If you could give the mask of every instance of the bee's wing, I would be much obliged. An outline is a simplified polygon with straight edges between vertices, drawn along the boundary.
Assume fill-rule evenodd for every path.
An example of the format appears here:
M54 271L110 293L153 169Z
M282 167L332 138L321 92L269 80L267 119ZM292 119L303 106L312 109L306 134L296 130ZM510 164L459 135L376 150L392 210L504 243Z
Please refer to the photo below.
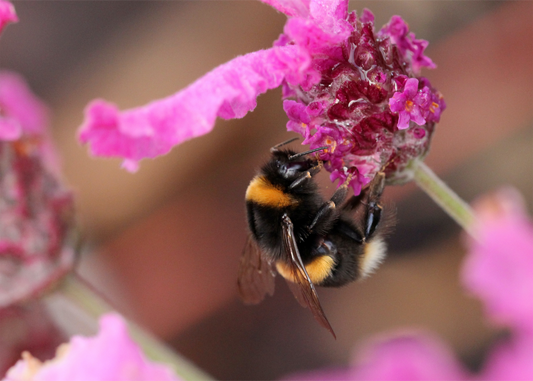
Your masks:
M275 283L275 273L273 272L271 263L266 259L256 242L250 235L247 240L242 256L238 278L238 286L239 294L244 303L249 304L258 304L263 300L266 294L273 295Z
M286 251L288 262L287 262L291 269L292 274L295 281L292 285L288 282L293 293L302 306L309 308L318 322L325 328L336 338L335 334L321 306L315 287L310 279L302 260L295 239L293 226L292 222L288 216L284 214L282 219L283 237L284 250Z

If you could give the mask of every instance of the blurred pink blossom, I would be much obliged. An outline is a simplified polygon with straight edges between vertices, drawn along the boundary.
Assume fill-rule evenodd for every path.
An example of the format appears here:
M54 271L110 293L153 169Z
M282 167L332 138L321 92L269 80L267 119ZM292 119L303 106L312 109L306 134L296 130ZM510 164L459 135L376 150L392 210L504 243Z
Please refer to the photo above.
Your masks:
M4 0L0 0L0 33L1 33L4 27L8 24L12 22L17 22L18 18L16 14L14 6L8 1Z
M47 110L43 103L33 94L22 77L12 72L0 71L0 275L0 308L37 296L72 268L75 259L74 242L74 204L71 192L67 190L60 179L60 172L54 150L48 134L48 125Z
M396 334L383 337L362 347L357 351L353 365L349 369L327 370L292 376L289 380L388 380L392 381L425 380L533 380L533 276L533 224L527 215L520 195L514 190L508 188L482 198L475 204L475 211L478 219L474 228L476 239L469 238L469 250L462 271L462 278L466 288L480 298L485 305L487 318L509 328L510 335L496 344L489 354L480 372L473 374L467 372L446 347L430 335L421 333L411 334Z
M100 320L100 329L98 334L94 337L73 336L68 344L64 344L58 348L56 358L42 363L25 351L22 357L7 373L3 381L161 381L179 381L178 377L173 374L169 367L148 361L137 345L130 338L124 321L118 314L106 314Z
M45 136L48 122L48 111L42 102L32 93L23 77L13 72L7 71L0 71L0 140L7 141L13 141L21 138L23 134L30 137L40 137Z
M521 196L511 189L503 189L499 193L480 199L477 203L479 222L476 228L478 240L469 239L470 253L463 267L462 277L465 287L482 300L485 306L487 315L491 320L516 329L525 330L533 334L533 225L526 213Z
M469 377L465 369L459 364L450 350L436 338L429 334L419 331L413 331L394 334L375 339L367 343L356 351L351 367L341 370L320 371L293 376L286 379L293 381L365 381L372 380L395 381L428 381L451 380L465 380Z

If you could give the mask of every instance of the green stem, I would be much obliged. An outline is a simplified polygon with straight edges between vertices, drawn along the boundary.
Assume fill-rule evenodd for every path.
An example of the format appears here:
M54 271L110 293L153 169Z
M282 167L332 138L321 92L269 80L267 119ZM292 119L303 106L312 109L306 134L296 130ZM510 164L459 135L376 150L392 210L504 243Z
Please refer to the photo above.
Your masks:
M473 224L475 221L475 216L470 206L463 200L450 188L427 166L422 161L416 165L414 180L423 191L427 194L451 217L469 234L475 238L475 233L473 229Z
M57 310L57 318L70 327L63 327L68 330L80 333L87 334L97 329L97 320L102 314L113 311L113 308L79 278L75 274L66 277L55 291L45 299L54 316L53 310ZM212 378L178 355L170 348L140 326L128 320L129 333L133 340L140 346L147 357L156 362L164 363L169 366L184 380L208 380Z

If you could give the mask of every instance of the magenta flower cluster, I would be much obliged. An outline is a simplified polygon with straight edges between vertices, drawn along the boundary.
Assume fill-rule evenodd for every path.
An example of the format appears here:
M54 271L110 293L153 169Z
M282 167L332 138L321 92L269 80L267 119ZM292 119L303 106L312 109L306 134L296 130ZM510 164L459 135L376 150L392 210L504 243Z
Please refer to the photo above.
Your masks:
M348 13L345 2L337 5L333 20L336 27L325 31L312 17L304 20L295 18L289 19L284 33L278 41L278 45L295 44L305 48L312 60L310 67L318 72L309 74L314 80L293 86L289 82L284 83L284 96L293 100L284 100L284 108L290 118L286 128L305 136L304 144L310 144L310 148L329 147L321 156L333 179L345 180L349 172L356 174L351 182L356 193L373 178L378 171L384 170L390 183L410 180L407 170L412 160L421 159L428 150L431 135L445 105L441 95L434 89L426 78L418 77L421 67L434 67L433 62L423 54L427 42L415 38L401 18L395 15L378 33L374 31L374 16L367 9L358 17L355 12ZM339 41L333 40L328 33L334 33Z
M533 380L533 277L533 223L526 213L523 201L514 189L504 189L477 202L476 209L478 221L474 227L476 238L468 241L469 251L462 269L461 277L465 288L483 301L487 318L498 326L508 328L510 334L498 342L490 351L480 371L473 375L458 362L450 349L437 338L427 333L419 331L405 332L381 337L360 348L351 367L346 369L317 371L292 377L291 381L336 380L350 381L379 380L399 381L404 380Z
M332 179L344 180L348 173L354 173L352 185L356 193L381 170L385 170L390 183L410 180L408 169L414 160L421 159L427 152L431 136L445 106L442 97L420 73L420 68L436 66L423 54L428 42L416 39L402 19L396 16L378 32L374 32L373 15L365 9L360 16L348 11L348 0L262 0L288 16L284 31L272 48L244 55L218 67L183 90L170 97L152 102L144 106L120 112L116 106L103 100L96 100L87 106L85 120L80 130L80 141L89 144L94 155L123 157L126 169L133 170L137 168L139 160L165 154L174 146L185 140L205 134L213 128L216 117L239 118L255 108L257 97L269 89L283 86L284 108L289 118L288 129L302 134L311 148L327 146L327 151L321 154Z

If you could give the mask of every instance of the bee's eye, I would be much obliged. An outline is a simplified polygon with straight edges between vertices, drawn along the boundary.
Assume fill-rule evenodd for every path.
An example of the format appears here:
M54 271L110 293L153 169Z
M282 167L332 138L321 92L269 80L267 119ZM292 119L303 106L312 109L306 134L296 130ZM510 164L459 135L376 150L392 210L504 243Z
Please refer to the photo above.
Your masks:
M288 163L286 166L288 171L289 170L295 172L299 171L298 172L303 170L304 165L303 165L304 163L297 162L295 163Z

